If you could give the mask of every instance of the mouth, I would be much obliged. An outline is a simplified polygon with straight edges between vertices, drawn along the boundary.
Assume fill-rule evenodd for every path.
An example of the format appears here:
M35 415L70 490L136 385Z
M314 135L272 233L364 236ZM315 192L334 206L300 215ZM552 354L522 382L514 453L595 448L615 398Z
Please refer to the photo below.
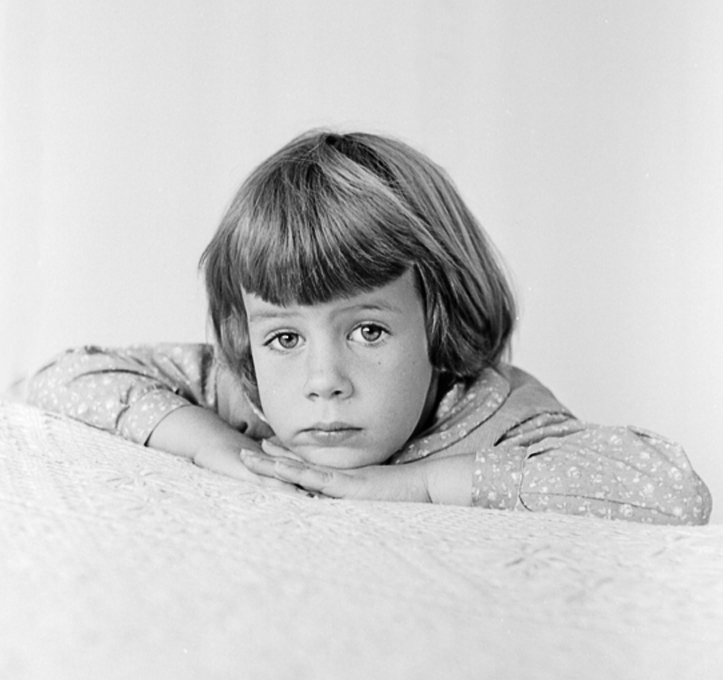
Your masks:
M309 427L302 430L299 434L301 439L317 445L335 445L353 438L360 433L363 429L344 422L329 422L325 423L317 423Z

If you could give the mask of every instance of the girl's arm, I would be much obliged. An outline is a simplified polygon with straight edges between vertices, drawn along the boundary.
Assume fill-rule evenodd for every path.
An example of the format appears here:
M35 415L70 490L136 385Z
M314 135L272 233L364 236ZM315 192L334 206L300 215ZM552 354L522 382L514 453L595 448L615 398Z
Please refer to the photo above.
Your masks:
M198 406L188 405L172 411L160 421L151 434L147 446L191 459L196 465L230 477L296 492L297 488L274 479L259 476L250 471L240 460L239 453L242 449L249 450L260 450L259 443L234 429L211 410Z
M694 472L681 448L673 442L640 430L589 425L568 417L542 415L512 429L497 446L473 453L444 456L442 452L410 463L345 470L323 468L287 458L289 452L264 442L263 454L245 453L241 456L248 467L256 473L275 477L327 496L364 499L430 502L512 510L543 511L665 524L702 524L707 522L711 508L711 497L706 487Z
M258 482L259 478L244 467L237 454L241 448L259 448L258 441L247 434L252 413L244 398L234 399L233 412L224 419L217 414L213 353L209 345L181 345L161 344L118 349L87 347L67 351L32 376L26 385L26 401L41 408L71 417L134 442L188 458L205 468L244 480ZM272 486L287 486L273 481Z
M26 386L26 401L44 409L74 418L87 424L123 437L136 443L146 444L157 424L171 412L189 404L209 408L209 385L211 381L213 358L211 347L204 345L176 345L161 344L120 349L113 349L90 346L70 350L61 354L30 378Z
M482 507L538 511L548 511L663 524L705 524L708 520L712 506L710 492L693 470L682 448L671 440L638 428L601 426L544 413L514 428L493 448L476 452L472 504Z

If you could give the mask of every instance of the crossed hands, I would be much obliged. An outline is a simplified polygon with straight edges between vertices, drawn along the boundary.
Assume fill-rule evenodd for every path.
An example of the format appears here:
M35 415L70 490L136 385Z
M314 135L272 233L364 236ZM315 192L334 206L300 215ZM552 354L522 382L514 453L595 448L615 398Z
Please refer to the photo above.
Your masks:
M262 452L244 448L240 453L241 462L253 473L263 478L274 479L311 494L327 497L364 500L376 500L439 503L457 505L470 505L474 455L467 454L438 458L423 459L400 465L383 465L344 469L315 465L305 461L283 447L267 440L262 443Z
M215 413L203 407L188 405L173 411L160 421L149 438L148 446L188 458L200 467L241 480L296 494L310 494L336 498L437 503L455 505L470 505L475 454L447 455L442 452L430 457L399 465L384 465L345 469L315 465L302 459L291 451L270 441L264 441L261 445L224 421Z

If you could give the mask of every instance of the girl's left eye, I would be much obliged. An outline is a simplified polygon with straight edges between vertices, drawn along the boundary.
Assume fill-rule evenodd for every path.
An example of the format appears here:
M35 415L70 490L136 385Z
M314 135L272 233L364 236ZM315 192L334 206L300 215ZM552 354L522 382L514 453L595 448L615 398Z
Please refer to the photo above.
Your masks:
M381 340L388 332L380 326L375 324L362 324L354 329L351 335L352 339L369 344L375 343Z

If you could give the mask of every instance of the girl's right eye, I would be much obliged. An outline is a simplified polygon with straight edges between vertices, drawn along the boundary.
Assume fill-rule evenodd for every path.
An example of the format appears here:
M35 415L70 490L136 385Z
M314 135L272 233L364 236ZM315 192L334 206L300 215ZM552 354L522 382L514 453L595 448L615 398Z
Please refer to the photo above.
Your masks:
M300 338L298 334L290 332L282 332L275 335L267 341L266 345L277 350L292 350L299 344Z

